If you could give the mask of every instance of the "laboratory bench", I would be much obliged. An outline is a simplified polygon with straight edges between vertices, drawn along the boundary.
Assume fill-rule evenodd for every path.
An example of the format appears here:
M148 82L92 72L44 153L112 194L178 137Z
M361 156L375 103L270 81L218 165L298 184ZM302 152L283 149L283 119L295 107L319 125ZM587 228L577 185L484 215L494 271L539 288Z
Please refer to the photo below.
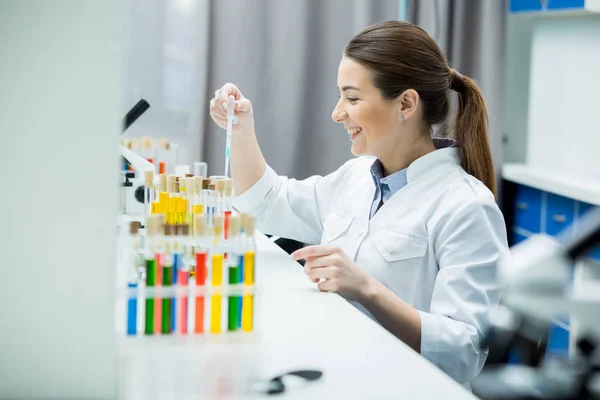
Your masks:
M128 399L217 398L269 398L274 396L247 391L248 383L264 383L273 376L293 370L310 369L323 371L321 379L307 383L287 378L288 390L276 397L290 399L376 399L392 398L427 399L475 399L472 394L337 294L319 292L314 284L305 275L302 267L267 237L259 234L257 238L255 320L255 331L251 333L239 332L221 335L132 337L120 336L119 349L120 398Z

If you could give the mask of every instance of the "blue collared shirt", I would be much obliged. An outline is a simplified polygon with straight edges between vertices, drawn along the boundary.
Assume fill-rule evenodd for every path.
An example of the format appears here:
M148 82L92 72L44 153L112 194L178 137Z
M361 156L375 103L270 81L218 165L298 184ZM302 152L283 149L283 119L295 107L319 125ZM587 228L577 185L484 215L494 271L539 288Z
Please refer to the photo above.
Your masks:
M370 213L370 218L372 218L382 204L386 202L389 198L407 184L407 168L403 169L386 177L383 176L383 166L380 160L377 159L371 166L371 173L376 189Z
M399 171L386 177L383 176L383 166L380 160L377 159L371 166L371 173L376 189L370 212L370 218L372 218L380 207L382 205L394 194L407 184L407 168ZM438 149L450 147L457 147L457 144L455 140L448 138L432 138L435 147Z

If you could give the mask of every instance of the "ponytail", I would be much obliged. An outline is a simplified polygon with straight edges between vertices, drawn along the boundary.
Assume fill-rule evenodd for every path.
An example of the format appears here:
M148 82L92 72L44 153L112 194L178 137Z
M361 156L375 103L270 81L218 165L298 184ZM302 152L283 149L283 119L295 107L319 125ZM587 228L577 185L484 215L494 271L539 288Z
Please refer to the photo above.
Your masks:
M488 117L485 102L478 86L471 78L463 76L455 70L451 68L451 89L457 92L458 98L457 112L453 119L452 127L453 135L461 149L461 165L464 170L478 179L496 196L496 182L490 147L488 139Z

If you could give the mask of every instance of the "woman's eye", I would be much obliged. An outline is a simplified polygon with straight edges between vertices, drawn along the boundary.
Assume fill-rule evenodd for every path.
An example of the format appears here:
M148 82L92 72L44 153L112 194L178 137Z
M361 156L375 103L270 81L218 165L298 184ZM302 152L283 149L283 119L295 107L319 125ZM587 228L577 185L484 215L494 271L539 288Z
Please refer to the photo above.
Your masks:
M355 102L359 99L352 97L347 97L347 100L352 104L357 103Z

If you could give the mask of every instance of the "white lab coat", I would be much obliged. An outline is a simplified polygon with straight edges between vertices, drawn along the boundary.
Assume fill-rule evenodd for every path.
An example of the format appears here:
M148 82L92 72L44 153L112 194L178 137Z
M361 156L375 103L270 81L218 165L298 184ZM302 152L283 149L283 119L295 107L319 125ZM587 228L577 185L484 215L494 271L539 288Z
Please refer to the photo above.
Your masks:
M245 192L235 198L234 204L239 211L256 214L259 228L264 232L312 244L328 244L340 247L362 268L420 312L422 326L421 341L421 354L465 387L480 371L488 354L479 347L483 335L489 325L489 314L498 303L500 294L496 278L496 263L508 250L504 220L491 192L479 181L461 169L456 148L444 148L425 155L412 163L407 170L407 185L396 193L369 219L375 188L370 172L374 157L361 157L350 160L336 171L324 177L316 176L300 181L279 176L269 167L259 181ZM370 315L361 305L356 306Z

